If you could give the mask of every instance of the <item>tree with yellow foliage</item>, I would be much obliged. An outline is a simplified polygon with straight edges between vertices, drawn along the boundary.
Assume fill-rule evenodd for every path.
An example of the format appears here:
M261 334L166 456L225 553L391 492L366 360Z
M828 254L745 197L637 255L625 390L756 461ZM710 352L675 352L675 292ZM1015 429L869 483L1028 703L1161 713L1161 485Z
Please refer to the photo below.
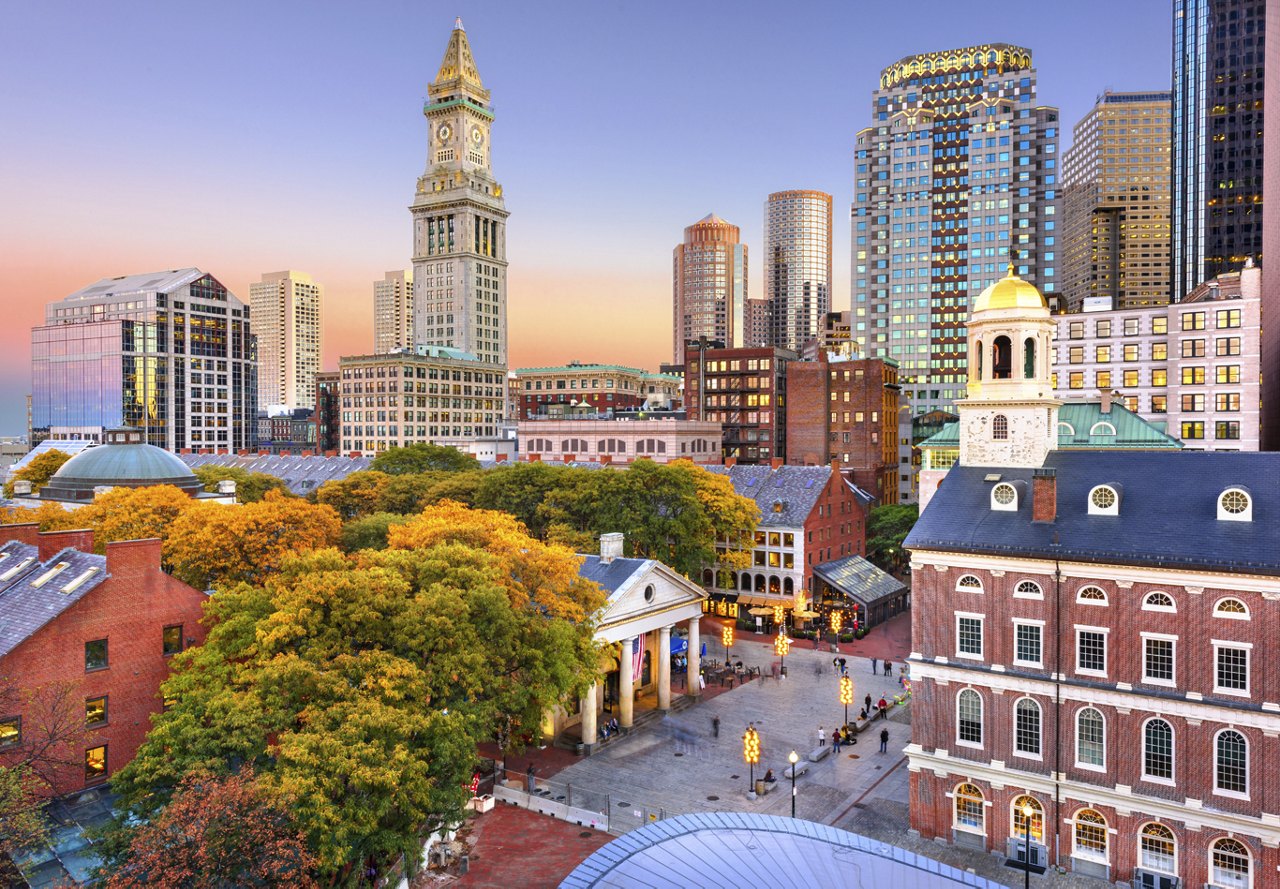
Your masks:
M4 485L4 497L13 497L13 481L23 480L32 482L32 493L39 491L66 462L71 459L71 455L56 449L50 449L33 457L24 467L16 472L13 480Z

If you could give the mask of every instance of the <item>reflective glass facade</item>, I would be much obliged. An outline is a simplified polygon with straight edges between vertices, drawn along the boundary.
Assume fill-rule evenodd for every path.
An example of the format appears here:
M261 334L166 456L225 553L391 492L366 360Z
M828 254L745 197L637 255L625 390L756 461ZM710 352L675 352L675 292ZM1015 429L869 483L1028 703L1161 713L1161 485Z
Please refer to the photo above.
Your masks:
M146 442L167 449L246 449L256 446L256 369L248 309L212 276L193 269L101 281L46 308L46 324L32 330L33 362L32 421L34 438L99 437L103 429L125 424L143 430Z
M818 191L796 190L770 194L765 206L765 296L769 303L769 345L798 352L810 341L818 337L826 314L830 308L831 276L832 196Z

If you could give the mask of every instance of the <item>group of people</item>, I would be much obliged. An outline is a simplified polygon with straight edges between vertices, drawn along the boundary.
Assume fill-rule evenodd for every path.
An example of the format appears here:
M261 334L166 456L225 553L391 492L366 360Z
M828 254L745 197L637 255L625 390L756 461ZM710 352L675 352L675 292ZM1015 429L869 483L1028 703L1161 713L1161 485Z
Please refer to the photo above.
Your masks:
M620 725L618 719L615 717L599 726L599 733L601 741L606 741L611 737L620 732Z
M834 753L839 754L842 746L850 746L857 743L857 739L854 732L850 726L843 726L835 729L832 735L832 744ZM819 746L825 746L826 742L825 727L820 727L818 731Z
M892 676L893 663L888 660L883 660L883 670L882 675L886 677ZM872 672L874 676L879 674L879 663L878 659L873 657L871 661Z

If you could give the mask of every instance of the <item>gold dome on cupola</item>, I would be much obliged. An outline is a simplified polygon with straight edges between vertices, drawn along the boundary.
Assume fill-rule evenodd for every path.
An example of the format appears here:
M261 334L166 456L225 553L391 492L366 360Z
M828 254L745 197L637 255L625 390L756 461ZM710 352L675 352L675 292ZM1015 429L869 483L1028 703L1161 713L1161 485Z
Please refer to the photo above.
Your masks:
M1010 309L1029 309L1042 308L1048 311L1048 304L1038 289L1032 284L1015 275L1013 263L1009 263L1007 276L984 289L975 300L972 311L976 313L989 310Z

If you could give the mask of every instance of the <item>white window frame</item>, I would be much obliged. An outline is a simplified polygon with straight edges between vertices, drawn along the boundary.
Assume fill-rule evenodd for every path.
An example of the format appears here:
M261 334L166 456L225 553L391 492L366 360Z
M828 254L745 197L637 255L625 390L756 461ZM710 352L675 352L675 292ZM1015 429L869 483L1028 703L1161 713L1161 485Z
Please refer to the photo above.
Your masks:
M1246 800L1251 799L1252 779L1251 758L1252 750L1248 736L1240 729L1229 726L1215 732L1212 739L1212 794L1233 799ZM1244 762L1245 792L1220 789L1217 783L1218 779L1219 757L1218 744L1220 736L1229 731L1238 735L1243 739L1245 747Z
M981 594L985 592L985 588L980 578L971 573L965 573L957 579L955 588L957 592L963 592ZM962 585L962 582L970 576L979 583L977 587Z
M951 801L953 829L981 836L985 836L987 808L990 804L981 788L969 781L963 781L955 786L947 795ZM982 824L976 827L973 825L961 823L958 817L958 809L957 802L960 797L959 788L966 785L973 786L978 790L981 803L980 808Z
M1014 756L1021 758L1038 761L1042 761L1044 748L1044 707L1035 698L1025 695L1014 700L1013 713L1013 725L1012 748ZM1030 701L1036 708L1038 715L1037 745L1040 752L1034 753L1020 749L1018 745L1018 705L1023 701Z
M1017 487L1007 482L1000 482L992 487L990 497L990 508L994 511L1017 511L1019 506L1019 500ZM1006 488L1013 492L1013 498L1008 504L1000 503L996 496L996 492L1002 488Z
M1083 585L1076 591L1076 603L1086 605L1098 607L1107 607L1109 604L1109 596L1106 591L1096 583L1091 582ZM1096 599L1088 599L1082 598L1082 594L1087 589L1095 589L1102 593L1103 598L1100 601Z
M1043 588L1038 582L1027 579L1023 579L1016 584L1014 589L1013 598L1018 599L1026 599L1043 600L1044 597ZM1029 584L1035 587L1037 592L1033 593L1029 592L1021 592L1019 588L1024 584Z
M1179 637L1177 635L1141 632L1142 648L1141 654L1142 662L1142 683L1167 687L1176 687L1177 673L1177 645ZM1173 677L1169 679L1157 678L1148 675L1147 640L1160 641L1167 641L1172 643L1171 662Z
M1045 620L1020 619L1013 619L1013 658L1012 662L1014 665L1038 668L1043 668L1044 650L1044 634ZM1039 641L1040 657L1038 661L1027 661L1019 658L1018 643L1018 630L1019 626L1033 626L1039 629L1040 640Z
M1110 484L1101 484L1090 489L1087 500L1087 515L1096 515L1118 516L1120 508L1120 491ZM1102 490L1109 491L1113 499L1111 506L1101 507L1094 502L1094 494Z
M1223 836L1215 839L1208 845L1208 867L1207 874L1211 881L1205 885L1215 887L1221 886L1225 889L1236 889L1240 886L1239 882L1229 887L1226 883L1219 883L1211 882L1214 876L1213 853L1218 843L1223 840L1232 840L1240 844L1245 850L1248 860L1248 880L1244 885L1247 889L1251 889L1254 885L1254 873L1257 865L1248 844L1233 836Z
M958 746L974 749L983 749L986 741L985 722L985 703L980 692L969 686L958 690L955 701L956 725L956 742ZM960 723L959 708L961 699L965 692L973 692L977 697L979 706L978 711L978 724L982 740L978 742L962 739L960 733Z
M1171 720L1163 716L1152 716L1142 722L1140 729L1142 749L1140 770L1143 781L1166 786L1175 786L1177 777L1177 750L1176 745L1177 739L1176 730ZM1169 727L1171 734L1170 743L1171 777L1165 778L1151 775L1146 772L1146 754L1147 750L1146 737L1147 726L1154 721L1161 721Z
M1247 604L1239 596L1229 595L1220 598L1215 602L1212 615L1216 618L1247 621L1251 620L1251 612ZM1227 601L1234 601L1240 604L1245 610L1243 614L1232 612L1222 612L1218 609Z
M1071 831L1072 845L1072 857L1087 861L1110 865L1110 853L1113 845L1112 836L1114 832L1104 814L1096 809L1082 807L1069 820L1072 827ZM1102 819L1102 829L1106 848L1100 857L1096 852L1088 851L1083 852L1078 840L1078 826L1082 823L1094 827L1099 826L1092 822L1079 822L1077 816L1084 811L1095 811Z
M1217 519L1223 521L1252 522L1252 515L1253 499L1250 492L1238 486L1230 486L1222 491L1216 499ZM1231 513L1223 506L1223 501L1226 495L1232 492L1236 492L1244 496L1246 500L1246 507L1241 513Z
M1087 705L1077 710L1073 717L1073 756L1075 767L1096 772L1107 772L1107 722L1106 715L1097 706ZM1080 760L1080 718L1084 711L1090 709L1094 710L1101 717L1102 733L1101 747L1102 753L1102 764L1087 763Z
M1110 664L1109 649L1109 638L1110 628L1104 627L1081 625L1074 625L1075 633L1075 663L1074 672L1078 675L1102 678L1106 678L1108 674L1107 669L1100 671L1089 668L1082 668L1080 654L1081 632L1100 633L1103 637L1103 658L1105 667L1109 669Z
M1146 593L1143 598L1142 610L1147 611L1170 613L1177 613L1177 609L1176 600L1171 593L1165 590L1153 590ZM1148 601L1154 595L1162 595L1168 597L1173 604L1168 606L1152 604Z
M1253 661L1252 654L1253 644L1244 642L1216 640L1211 640L1214 652L1213 661L1214 694L1218 694L1239 697L1251 697L1252 687L1252 673ZM1245 674L1246 688L1242 690L1221 687L1218 683L1218 653L1220 649L1231 649L1244 650L1246 654L1246 669Z
M955 642L956 657L970 660L985 661L985 614L965 612L955 612ZM961 651L961 619L977 620L979 631L979 644L980 652L976 654Z
M1178 876L1178 844L1177 833L1168 825L1161 821L1149 821L1143 823L1138 830L1137 839L1137 865L1140 869L1170 876ZM1153 825L1157 825L1169 831L1172 836L1172 864L1170 868L1148 864L1144 858L1143 839L1146 828Z

